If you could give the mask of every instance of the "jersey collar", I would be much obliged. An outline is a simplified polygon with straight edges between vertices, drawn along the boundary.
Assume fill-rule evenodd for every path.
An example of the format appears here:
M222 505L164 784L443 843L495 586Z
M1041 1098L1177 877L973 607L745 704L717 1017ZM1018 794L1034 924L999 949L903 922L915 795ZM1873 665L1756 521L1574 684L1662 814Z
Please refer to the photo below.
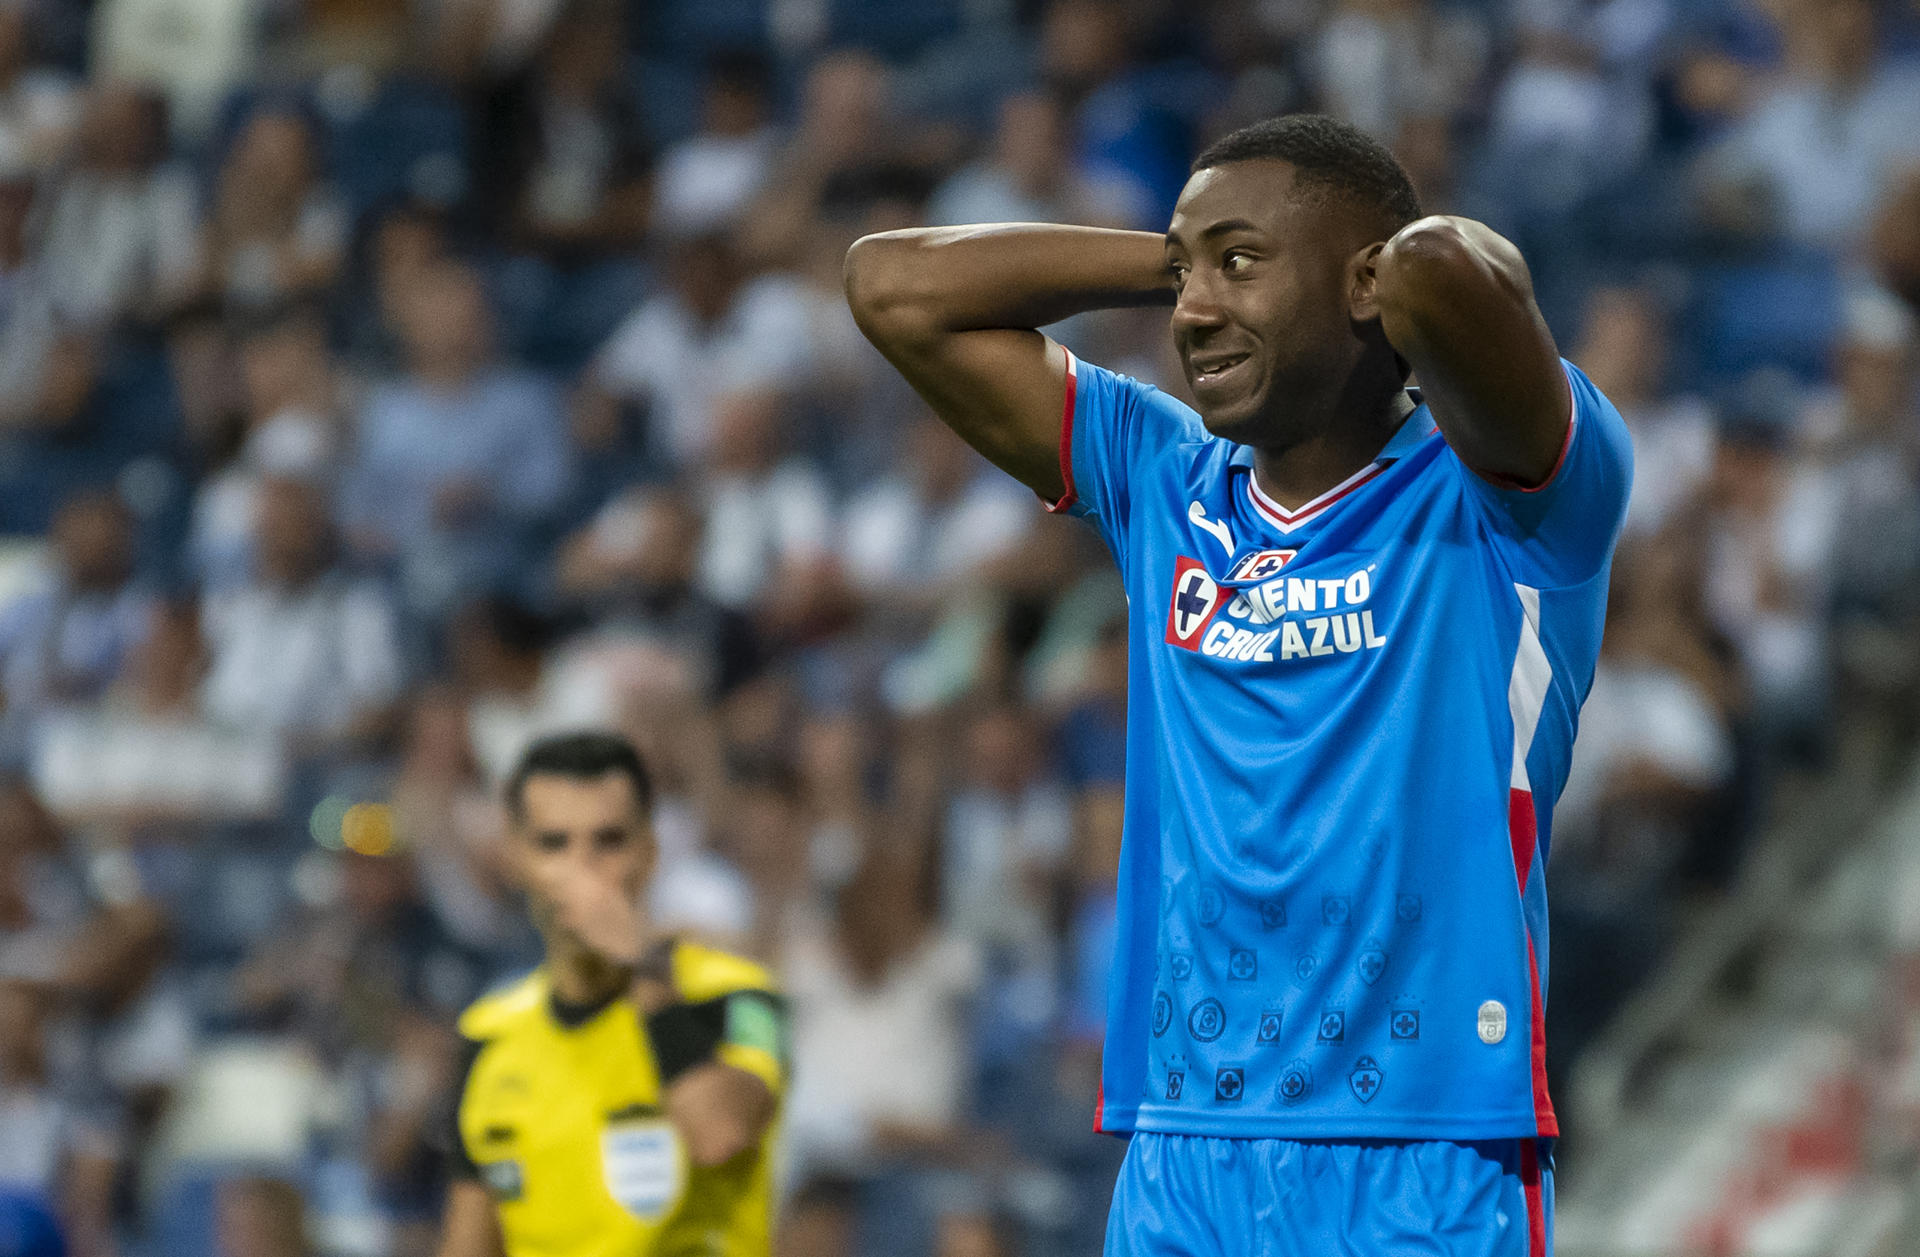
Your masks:
M1250 446L1236 446L1229 460L1230 469L1246 470L1246 493L1256 513L1283 533L1290 532L1314 518L1379 474L1394 462L1408 455L1437 430L1437 426L1418 389L1408 389L1409 395L1417 405L1390 438L1374 461L1338 485L1292 511L1287 510L1266 496L1258 487L1253 474L1255 452Z

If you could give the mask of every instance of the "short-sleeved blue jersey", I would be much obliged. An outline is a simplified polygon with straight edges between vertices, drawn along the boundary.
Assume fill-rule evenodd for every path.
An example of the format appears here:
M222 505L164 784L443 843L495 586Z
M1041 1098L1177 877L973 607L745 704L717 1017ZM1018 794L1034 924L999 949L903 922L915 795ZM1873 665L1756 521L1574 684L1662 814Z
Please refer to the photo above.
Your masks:
M1559 795L1599 647L1611 555L1631 483L1631 447L1619 414L1577 368L1566 366L1575 416L1559 466L1540 490L1502 489L1465 467L1420 405L1367 469L1292 512L1260 491L1250 449L1209 435L1192 409L1151 387L1071 358L1062 444L1068 509L1098 526L1118 562L1130 603L1130 700L1118 947L1110 993L1098 1129L1301 1139L1356 1137L1474 1140L1558 1133L1544 1081L1543 989L1548 959L1544 872L1552 803Z

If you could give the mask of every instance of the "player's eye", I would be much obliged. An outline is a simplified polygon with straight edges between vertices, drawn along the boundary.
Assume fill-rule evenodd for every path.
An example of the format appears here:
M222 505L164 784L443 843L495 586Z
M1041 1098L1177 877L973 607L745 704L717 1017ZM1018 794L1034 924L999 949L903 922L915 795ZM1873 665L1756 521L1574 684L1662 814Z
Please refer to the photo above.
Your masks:
M538 849L544 853L558 853L565 850L568 840L565 831L539 831L535 836L535 843Z
M1222 269L1231 274L1240 274L1250 270L1254 260L1251 254L1237 250L1227 252L1222 261Z
M1173 286L1177 290L1183 286L1190 269L1184 262L1170 261L1167 266L1167 271Z
M627 831L616 827L609 827L596 830L593 840L596 848L605 851L617 850L625 846L628 839Z

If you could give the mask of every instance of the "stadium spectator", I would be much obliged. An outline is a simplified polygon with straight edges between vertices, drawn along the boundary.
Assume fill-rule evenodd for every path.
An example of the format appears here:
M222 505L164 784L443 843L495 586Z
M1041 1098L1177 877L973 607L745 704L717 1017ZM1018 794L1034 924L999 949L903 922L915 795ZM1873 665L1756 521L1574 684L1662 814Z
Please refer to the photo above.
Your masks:
M891 1156L921 1157L951 1152L964 1120L970 1070L964 1010L979 981L979 957L966 940L944 932L923 903L924 872L916 855L900 845L877 844L836 897L832 914L797 917L782 953L794 1021L794 1083L786 1116L795 1176L874 1173Z
M42 60L36 9L32 5L17 3L0 8L0 145L15 153L26 168L37 171L50 169L65 157L79 113L79 90L69 75Z
M1040 92L1011 95L1001 102L998 122L987 157L952 174L936 191L927 208L928 221L939 225L990 222L1069 222L1126 227L1137 211L1137 190L1129 184L1089 174L1078 168L1067 133L1068 121L1059 101Z
M655 228L675 239L734 226L770 173L779 138L770 118L771 68L756 53L740 52L715 57L707 66L700 131L665 149L656 176L653 217Z
M1687 394L1671 395L1665 385L1671 329L1654 293L1644 288L1609 288L1596 289L1588 299L1580 340L1570 354L1618 407L1633 437L1637 469L1626 526L1629 533L1656 532L1679 521L1697 503L1713 467L1716 438L1714 416L1702 398Z
M211 287L222 300L239 309L257 309L322 290L334 282L344 259L349 225L344 206L319 173L318 139L310 123L295 112L264 108L245 122L226 154L217 179L208 218L205 247Z
M30 251L28 233L36 199L35 181L16 153L0 150L0 291L6 295L0 306L0 433L43 433L60 431L76 419L93 391L98 362L95 340L64 317L44 263Z
M237 448L221 468L209 475L196 496L187 547L194 575L209 589L221 589L245 579L252 569L263 479L271 475L325 479L334 473L340 445L340 390L321 312L311 307L293 307L271 315L241 335L237 353L242 400Z
M505 576L530 530L559 506L571 472L559 399L547 379L500 361L494 344L491 311L477 275L464 266L449 263L426 268L398 298L407 372L374 387L359 410L345 486L344 522L350 544L365 555L398 555L409 604L418 609L445 611L462 585Z
M1780 6L1787 72L1708 156L1704 170L1708 214L1719 226L1762 240L1776 230L1794 242L1828 250L1858 245L1870 223L1869 215L1901 167L1920 159L1920 69L1885 55L1872 0L1833 0L1821 3L1794 3Z
M814 356L809 303L797 282L785 275L750 275L733 238L724 234L705 234L685 242L670 255L666 287L644 303L618 327L593 359L582 407L588 423L597 430L617 429L619 406L645 406L648 444L657 463L664 469L686 468L705 456L716 439L716 402L725 393L764 388L794 389L803 386Z
M185 165L168 159L164 108L156 97L129 84L105 83L89 87L76 137L73 163L52 180L47 196L41 252L61 315L81 325L105 326L128 316L157 321L171 314L192 297L201 279L204 254L194 175Z
M487 99L478 197L497 217L500 238L569 261L639 244L650 224L649 138L622 59L619 6L600 2L564 7L527 72L507 82Z
M303 751L338 742L372 741L388 729L403 679L394 611L382 590L372 583L352 579L339 567L328 499L322 488L294 477L268 477L258 485L257 568L249 582L209 599L204 617L210 664L204 692L207 710L216 720L262 735L284 737Z
M49 565L33 586L0 608L0 678L9 718L18 721L43 710L95 701L116 677L147 628L150 601L133 570L133 522L126 508L112 494L90 492L77 495L62 505L51 528Z

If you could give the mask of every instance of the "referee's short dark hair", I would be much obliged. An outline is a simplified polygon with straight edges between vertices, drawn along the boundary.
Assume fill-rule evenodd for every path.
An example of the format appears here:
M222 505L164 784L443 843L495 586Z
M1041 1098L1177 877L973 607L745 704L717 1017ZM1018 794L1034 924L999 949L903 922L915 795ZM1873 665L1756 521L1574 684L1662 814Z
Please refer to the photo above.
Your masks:
M1192 163L1191 173L1244 161L1266 159L1283 161L1295 167L1299 186L1320 190L1371 209L1382 215L1383 226L1393 232L1423 216L1418 195L1406 171L1387 148L1358 127L1321 114L1293 114L1263 120L1235 130L1209 144Z
M509 813L516 821L524 816L524 791L527 781L533 776L557 776L580 781L596 780L609 774L620 774L630 781L638 805L643 813L651 810L653 799L652 779L639 753L629 740L615 733L600 731L577 731L552 735L535 740L523 753L506 782L504 796Z

